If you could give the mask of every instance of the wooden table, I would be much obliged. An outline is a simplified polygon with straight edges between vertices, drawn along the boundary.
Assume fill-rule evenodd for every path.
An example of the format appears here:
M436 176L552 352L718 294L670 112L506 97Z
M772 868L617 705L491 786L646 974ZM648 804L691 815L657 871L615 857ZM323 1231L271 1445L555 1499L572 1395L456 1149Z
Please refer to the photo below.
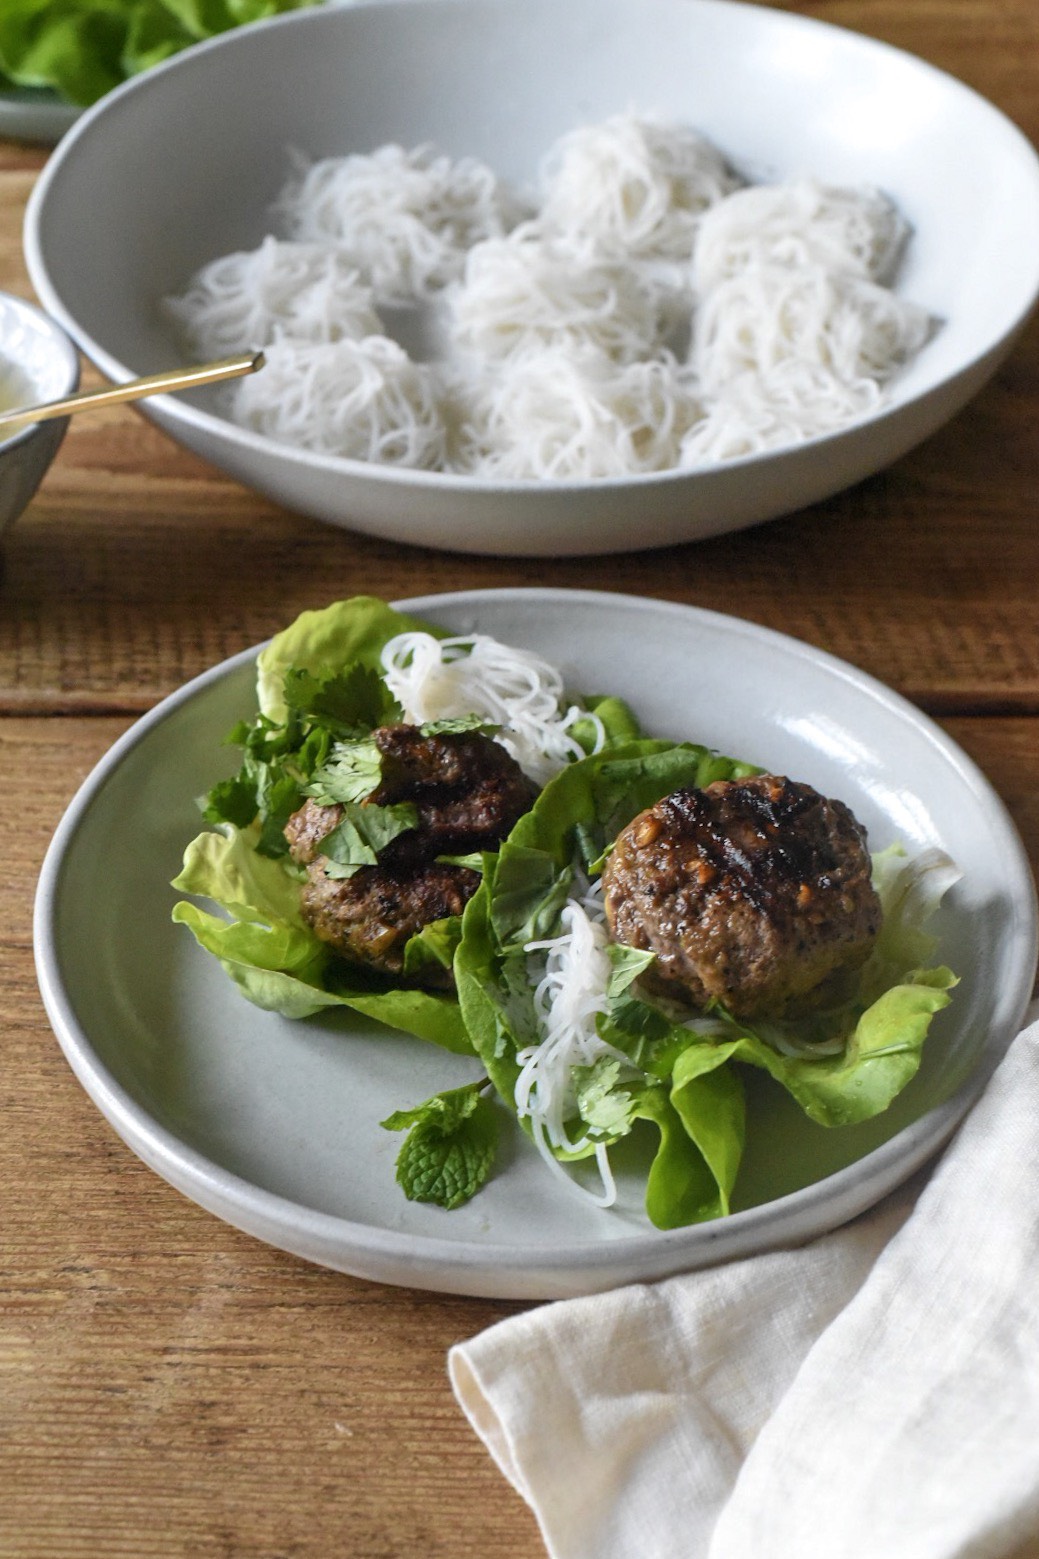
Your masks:
M543 1551L531 1514L503 1481L457 1411L445 1377L445 1349L517 1307L397 1290L315 1269L239 1234L189 1203L137 1162L88 1101L60 1055L36 993L30 933L34 884L48 839L77 784L133 718L198 671L277 630L303 608L361 590L389 597L462 587L544 583L642 593L735 613L802 638L862 666L934 714L992 778L1039 863L1039 330L1033 322L998 378L957 420L894 468L838 498L778 523L693 547L552 564L454 556L371 541L282 512L208 468L127 409L78 419L39 495L5 542L0 590L0 759L7 818L0 909L3 1075L0 1174L0 1555L319 1559L532 1559ZM961 76L1039 139L1039 9L1029 0L822 0L790 6L894 42ZM31 296L21 256L21 215L44 151L0 141L0 287Z

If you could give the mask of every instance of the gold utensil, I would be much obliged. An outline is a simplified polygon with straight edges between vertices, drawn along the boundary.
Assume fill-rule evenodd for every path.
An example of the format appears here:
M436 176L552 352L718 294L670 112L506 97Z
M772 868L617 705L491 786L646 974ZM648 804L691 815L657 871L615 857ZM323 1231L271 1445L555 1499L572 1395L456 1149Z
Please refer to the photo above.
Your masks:
M0 414L0 437L15 426L73 414L83 410L132 401L158 393L181 391L219 382L253 372L263 366L264 354L258 351L188 368L177 369L135 379L122 384L81 391L61 399L33 406L17 408Z

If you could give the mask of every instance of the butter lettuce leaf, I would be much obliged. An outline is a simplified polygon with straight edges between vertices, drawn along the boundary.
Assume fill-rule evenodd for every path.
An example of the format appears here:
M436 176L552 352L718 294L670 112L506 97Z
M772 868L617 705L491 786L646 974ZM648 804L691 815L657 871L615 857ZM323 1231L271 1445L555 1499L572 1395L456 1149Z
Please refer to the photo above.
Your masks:
M402 632L423 631L441 639L447 631L395 609L376 597L355 596L319 609L305 611L266 645L258 657L257 694L260 712L273 722L283 723L290 712L284 691L288 674L308 673L315 679L358 675L356 668L377 674L382 650L389 640ZM370 709L364 707L356 712L359 723L378 724Z
M290 1018L302 1018L329 1008L344 1006L458 1054L474 1053L453 994L394 986L340 961L303 921L299 908L299 880L285 864L256 853L255 831L229 829L225 832L205 832L190 843L174 888L209 901L224 913L216 915L187 900L175 904L173 920L188 927L204 950L216 957L244 996L258 1006Z
M747 1025L724 1019L737 1038L735 1058L765 1070L790 1093L811 1119L827 1127L855 1124L881 1113L912 1079L920 1065L923 1047L933 1016L948 1005L958 977L944 965L927 965L938 944L927 925L959 874L951 860L940 851L927 848L911 859L897 844L873 857L873 878L883 909L881 930L871 956L858 975L855 989L843 1005L797 1022Z
M454 969L463 1016L475 1048L502 1100L514 1114L520 1052L539 1041L538 1017L526 946L556 933L562 908L590 858L601 859L619 830L647 806L676 789L754 772L751 767L699 746L643 738L576 762L552 779L494 857L485 862L483 885L465 909ZM574 1079L574 1130L587 1144L579 1153L558 1153L567 1162L628 1135L639 1121L651 1122L660 1135L647 1180L646 1208L652 1222L665 1229L727 1213L743 1144L743 1095L738 1076L725 1066L734 1048L705 1041L632 996L632 987L647 964L647 954L611 947L607 1005L598 1025L601 1039L631 1058L630 1067L602 1061ZM666 1050L667 1067L650 1068ZM530 1133L530 1118L520 1117L520 1124Z

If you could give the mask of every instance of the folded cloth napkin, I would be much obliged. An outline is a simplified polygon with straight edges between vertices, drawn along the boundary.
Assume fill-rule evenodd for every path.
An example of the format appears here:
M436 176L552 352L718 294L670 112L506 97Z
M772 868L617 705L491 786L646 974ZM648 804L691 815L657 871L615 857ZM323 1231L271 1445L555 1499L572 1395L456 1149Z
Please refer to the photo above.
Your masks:
M653 1284L543 1306L500 1323L449 1352L449 1372L458 1400L501 1468L535 1511L551 1559L1010 1559L1039 1559L1039 1021L1020 1034L939 1164L857 1221L808 1245Z

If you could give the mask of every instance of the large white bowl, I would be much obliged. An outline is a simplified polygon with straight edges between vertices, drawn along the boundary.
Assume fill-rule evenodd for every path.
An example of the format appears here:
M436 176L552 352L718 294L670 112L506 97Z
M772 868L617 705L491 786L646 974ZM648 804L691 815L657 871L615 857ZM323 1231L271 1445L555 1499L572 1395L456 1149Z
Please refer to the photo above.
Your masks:
M893 196L916 230L899 288L943 319L941 330L897 383L887 408L846 431L789 450L696 471L579 483L504 483L383 467L291 449L223 421L203 395L150 399L143 410L177 439L245 483L293 509L375 535L431 546L498 554L565 555L664 545L736 529L812 503L884 467L943 424L979 389L1003 359L1039 294L1039 158L1008 119L968 88L909 55L814 20L726 0L383 0L375 4L297 12L205 43L116 90L80 120L59 146L34 190L26 222L26 256L38 294L106 375L116 380L169 367L179 355L157 306L205 260L258 243L271 228L270 206L288 172L290 147L314 157L431 141L453 155L473 154L514 180L529 178L549 144L567 129L629 108L679 118L708 134L748 174L759 179L807 172L833 182L874 182Z

